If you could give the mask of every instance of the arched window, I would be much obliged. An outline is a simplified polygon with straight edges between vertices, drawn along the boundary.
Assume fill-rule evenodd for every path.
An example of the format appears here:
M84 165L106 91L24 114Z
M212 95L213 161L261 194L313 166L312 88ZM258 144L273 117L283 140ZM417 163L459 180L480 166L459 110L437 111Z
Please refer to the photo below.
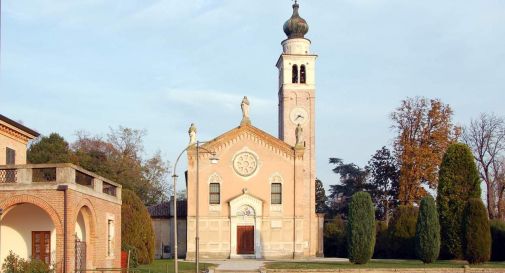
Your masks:
M220 184L218 183L210 183L209 186L209 203L212 204L220 204Z
M296 64L292 66L292 83L298 83L298 67Z
M300 70L300 83L306 83L306 70L305 65L301 65Z

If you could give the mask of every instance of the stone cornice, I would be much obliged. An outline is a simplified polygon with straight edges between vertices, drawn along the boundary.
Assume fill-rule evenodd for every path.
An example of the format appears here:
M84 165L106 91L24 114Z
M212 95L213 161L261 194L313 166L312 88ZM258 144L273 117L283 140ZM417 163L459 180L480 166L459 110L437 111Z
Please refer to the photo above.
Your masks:
M203 148L217 153L241 139L249 139L261 145L275 153L291 160L295 155L295 148L283 141L249 124L245 124L245 125L237 127L229 131L202 145ZM296 153L297 156L303 156L303 153ZM202 154L202 156L207 156L209 155Z
M33 136L29 136L21 133L20 132L9 127L1 123L0 124L0 133L4 134L9 137L24 143L24 144L28 143L28 141L34 138Z

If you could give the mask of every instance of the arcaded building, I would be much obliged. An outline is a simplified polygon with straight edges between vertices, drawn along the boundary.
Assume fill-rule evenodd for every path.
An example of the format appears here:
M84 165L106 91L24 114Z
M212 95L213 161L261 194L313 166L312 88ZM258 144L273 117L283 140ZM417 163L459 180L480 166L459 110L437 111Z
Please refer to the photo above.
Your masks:
M23 258L39 259L55 269L56 273L73 272L77 269L112 268L120 268L121 234L121 186L118 184L72 164L26 164L27 143L40 134L0 114L0 264L12 252Z
M201 143L196 141L196 127L192 125L189 131L191 145L188 149L187 198L188 205L187 228L187 259L194 259L197 251L197 238L200 258L308 258L323 255L323 216L315 213L315 185L316 175L315 152L315 94L315 68L317 55L310 51L311 41L305 38L309 26L298 14L299 6L296 2L293 6L293 15L284 25L284 31L288 38L281 42L283 50L277 62L278 73L278 136L274 136L254 126L249 116L249 112L254 110L254 102L245 97L240 105L242 109L242 120L238 126L207 142Z

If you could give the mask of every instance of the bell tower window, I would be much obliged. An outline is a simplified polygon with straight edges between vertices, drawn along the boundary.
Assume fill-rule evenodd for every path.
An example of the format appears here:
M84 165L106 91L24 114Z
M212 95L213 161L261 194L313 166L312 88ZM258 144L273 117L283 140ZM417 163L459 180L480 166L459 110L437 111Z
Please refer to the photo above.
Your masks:
M298 83L298 67L296 64L292 66L292 83Z
M301 65L300 70L300 83L305 84L306 82L306 70L305 65Z

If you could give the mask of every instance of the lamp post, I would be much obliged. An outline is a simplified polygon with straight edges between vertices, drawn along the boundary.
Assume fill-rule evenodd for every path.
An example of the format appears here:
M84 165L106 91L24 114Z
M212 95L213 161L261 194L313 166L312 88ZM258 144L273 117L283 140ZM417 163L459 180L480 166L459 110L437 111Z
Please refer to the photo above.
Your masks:
M173 180L173 185L174 195L173 199L174 221L174 272L178 273L178 251L177 218L178 218L177 211L177 185L176 187L177 179L176 168L180 158L188 149L192 147L196 144L196 156L197 160L196 171L196 236L195 240L196 248L195 260L196 264L196 272L199 273L199 160L200 148L204 151L201 153L208 153L212 155L210 159L211 164L217 164L219 160L216 156L216 153L199 146L207 142L196 141L196 143L192 143L182 150L177 159L174 165L173 174L172 176Z

